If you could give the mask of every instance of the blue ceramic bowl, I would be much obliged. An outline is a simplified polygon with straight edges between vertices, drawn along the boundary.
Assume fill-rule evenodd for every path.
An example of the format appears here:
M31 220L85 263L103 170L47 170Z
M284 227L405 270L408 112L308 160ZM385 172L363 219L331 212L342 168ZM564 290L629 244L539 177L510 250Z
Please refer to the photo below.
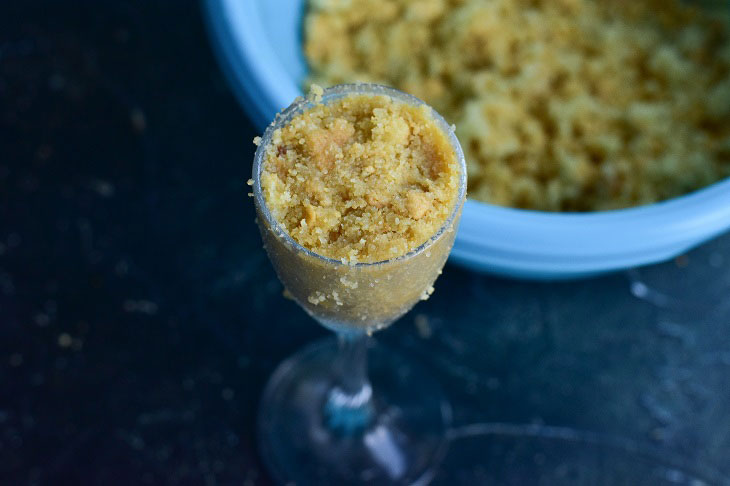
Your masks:
M473 269L511 277L534 279L567 279L588 276L658 262L674 257L730 228L730 178L693 193L664 202L629 209L588 213L552 213L505 208L470 200L465 204L462 220L451 257L452 261ZM234 91L253 122L262 130L281 109L289 105L295 97L301 95L300 82L308 71L301 47L301 21L305 6L305 0L205 0L204 7L217 55Z

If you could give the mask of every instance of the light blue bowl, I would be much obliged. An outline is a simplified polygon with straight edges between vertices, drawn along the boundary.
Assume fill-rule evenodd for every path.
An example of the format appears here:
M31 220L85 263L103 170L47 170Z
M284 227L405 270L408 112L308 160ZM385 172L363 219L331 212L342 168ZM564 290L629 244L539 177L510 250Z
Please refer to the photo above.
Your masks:
M462 220L451 257L453 261L473 269L511 277L547 280L583 277L662 261L674 257L730 228L730 178L696 192L664 202L630 209L589 213L552 213L505 208L470 200L465 204ZM261 130L273 120L275 114L302 94L300 82L308 71L301 47L301 21L305 6L304 0L206 0L204 6L217 55L234 91L252 120Z

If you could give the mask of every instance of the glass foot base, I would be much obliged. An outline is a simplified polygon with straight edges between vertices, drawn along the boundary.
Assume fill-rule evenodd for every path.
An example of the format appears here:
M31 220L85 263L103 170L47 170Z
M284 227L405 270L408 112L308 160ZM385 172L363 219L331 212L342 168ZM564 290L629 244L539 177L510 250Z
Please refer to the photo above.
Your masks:
M335 379L333 367L338 348L336 339L329 339L307 347L281 364L270 379L263 396L259 412L259 446L262 457L274 478L284 484L310 485L329 484L337 485L367 482L382 484L427 484L447 450L446 432L451 420L451 409L439 385L424 369L376 344L369 349L368 372L372 386L374 412L369 424L362 431L346 434L332 430L326 425L325 405Z

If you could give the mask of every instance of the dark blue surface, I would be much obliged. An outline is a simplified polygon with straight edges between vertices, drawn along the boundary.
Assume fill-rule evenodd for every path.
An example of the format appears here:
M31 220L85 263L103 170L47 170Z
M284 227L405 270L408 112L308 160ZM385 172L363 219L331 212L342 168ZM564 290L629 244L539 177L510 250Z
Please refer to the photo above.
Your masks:
M190 2L47 2L0 6L0 484L269 484L255 451L254 414L265 380L282 359L326 333L286 299L261 246L245 181L250 175L254 132L224 82L208 46L198 5ZM448 265L431 298L377 338L430 366L452 397L457 425L490 422L535 425L465 427L437 476L435 484L520 484L544 475L547 484L593 484L622 468L621 457L655 456L719 479L730 471L730 241L727 235L681 259L640 272L650 291L634 283L633 292L654 302L637 299L630 291L631 275L621 274L575 283L533 284L494 279ZM641 477L685 484L678 470Z

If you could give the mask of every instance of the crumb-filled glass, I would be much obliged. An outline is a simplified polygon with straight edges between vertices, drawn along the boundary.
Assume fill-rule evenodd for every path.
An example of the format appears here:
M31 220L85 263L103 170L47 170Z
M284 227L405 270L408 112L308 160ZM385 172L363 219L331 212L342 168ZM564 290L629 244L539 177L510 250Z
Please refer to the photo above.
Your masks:
M268 208L261 187L261 177L267 146L276 130L313 105L309 99L297 99L268 127L256 152L253 167L253 189L258 222L266 250L278 276L293 299L314 319L337 334L337 340L328 340L303 350L280 365L269 381L261 402L259 420L259 443L262 456L275 478L285 483L310 484L343 484L366 481L405 484L428 481L446 449L446 429L450 421L450 407L438 385L427 373L411 362L370 343L371 333L390 325L433 291L432 285L440 273L453 244L466 192L466 171L463 153L453 130L442 117L432 110L434 120L447 136L456 158L459 174L458 194L450 214L438 231L419 247L397 258L371 263L347 263L319 255L297 243L273 217ZM391 88L372 84L338 85L325 90L321 102L325 104L350 95L386 96L397 102L418 106L425 104L416 98Z

